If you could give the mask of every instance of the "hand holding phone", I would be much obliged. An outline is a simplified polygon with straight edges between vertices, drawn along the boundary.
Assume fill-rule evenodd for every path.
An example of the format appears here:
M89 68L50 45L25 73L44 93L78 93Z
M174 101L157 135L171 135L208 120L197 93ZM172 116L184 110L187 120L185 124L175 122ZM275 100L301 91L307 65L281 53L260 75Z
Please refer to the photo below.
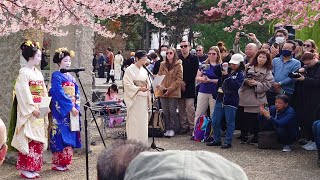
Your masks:
M264 104L264 109L267 111L269 111L269 107L267 103Z

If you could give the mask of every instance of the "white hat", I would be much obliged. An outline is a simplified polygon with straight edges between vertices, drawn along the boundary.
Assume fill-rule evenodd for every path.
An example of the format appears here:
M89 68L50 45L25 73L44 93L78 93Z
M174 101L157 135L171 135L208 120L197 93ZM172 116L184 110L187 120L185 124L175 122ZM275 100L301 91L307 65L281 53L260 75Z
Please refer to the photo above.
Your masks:
M147 55L149 55L153 53L155 53L155 51L151 49L151 51L150 49Z
M244 62L244 57L240 54L234 54L233 56L232 54L231 60L228 62L231 64L240 64L240 62Z

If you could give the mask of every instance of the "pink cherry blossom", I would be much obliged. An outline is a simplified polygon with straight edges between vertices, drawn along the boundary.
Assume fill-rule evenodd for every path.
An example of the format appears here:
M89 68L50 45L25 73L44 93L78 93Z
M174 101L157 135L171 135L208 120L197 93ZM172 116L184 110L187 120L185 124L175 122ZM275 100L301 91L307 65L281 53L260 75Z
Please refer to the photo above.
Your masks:
M223 29L226 31L231 31L235 29L241 29L245 25L250 24L254 22L258 22L259 24L263 24L267 21L278 20L284 24L290 24L296 26L297 28L310 27L314 26L314 23L320 19L319 11L320 9L320 0L250 0L252 1L244 0L220 0L216 7L212 7L203 12L209 16L216 15L217 13L223 16L233 16L237 14L241 15L239 19L233 19L234 23L227 28Z
M115 35L109 31L108 32L108 27L106 27L94 21L97 19L116 19L122 16L133 15L138 15L146 18L146 20L158 27L165 27L154 17L156 12L165 14L169 12L173 11L182 6L183 0L146 0L142 1L122 0L43 0L7 0L3 1L0 1L0 36L8 35L20 30L31 29L36 29L59 36L65 35L68 33L60 28L69 25L77 25L91 28L96 32L104 36L111 37Z

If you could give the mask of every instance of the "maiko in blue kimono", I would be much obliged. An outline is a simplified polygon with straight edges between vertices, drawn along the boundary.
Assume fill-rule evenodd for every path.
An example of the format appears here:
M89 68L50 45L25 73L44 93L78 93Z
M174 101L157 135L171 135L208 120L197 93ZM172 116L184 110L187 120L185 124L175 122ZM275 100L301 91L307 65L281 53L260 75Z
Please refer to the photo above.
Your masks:
M81 144L80 131L72 131L71 128L70 117L75 115L73 113L75 107L77 111L80 111L80 95L78 86L74 77L69 73L62 73L59 71L55 71L52 75L52 79L50 93L52 97L52 103L51 107L52 115L52 127L50 133L50 148L53 154L52 162L54 166L52 168L53 170L64 171L69 169L66 167L72 163L73 148L81 148ZM62 51L63 55L59 55L61 60L57 62L60 66L64 65L68 60L71 65L70 58L66 56L68 55L70 56L68 51ZM80 117L79 119L79 125L80 123Z

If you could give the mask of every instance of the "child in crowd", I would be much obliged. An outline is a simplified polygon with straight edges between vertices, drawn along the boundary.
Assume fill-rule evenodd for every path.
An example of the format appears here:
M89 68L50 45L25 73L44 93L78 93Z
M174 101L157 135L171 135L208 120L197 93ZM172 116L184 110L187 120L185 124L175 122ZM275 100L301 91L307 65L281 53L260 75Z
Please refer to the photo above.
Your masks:
M108 89L108 90L105 95L105 101L119 101L122 99L119 99L118 94L118 88L116 84L112 84Z
M120 116L116 116L116 114L120 114L121 112L121 108L118 106L122 105L121 106L123 105L122 100L118 95L118 88L116 84L112 84L108 89L108 90L105 95L105 101L108 102L115 102L111 104L114 105L114 108L107 108L107 111L109 115L109 122L108 126L111 127L115 127L115 125L120 124L124 121L124 117Z

